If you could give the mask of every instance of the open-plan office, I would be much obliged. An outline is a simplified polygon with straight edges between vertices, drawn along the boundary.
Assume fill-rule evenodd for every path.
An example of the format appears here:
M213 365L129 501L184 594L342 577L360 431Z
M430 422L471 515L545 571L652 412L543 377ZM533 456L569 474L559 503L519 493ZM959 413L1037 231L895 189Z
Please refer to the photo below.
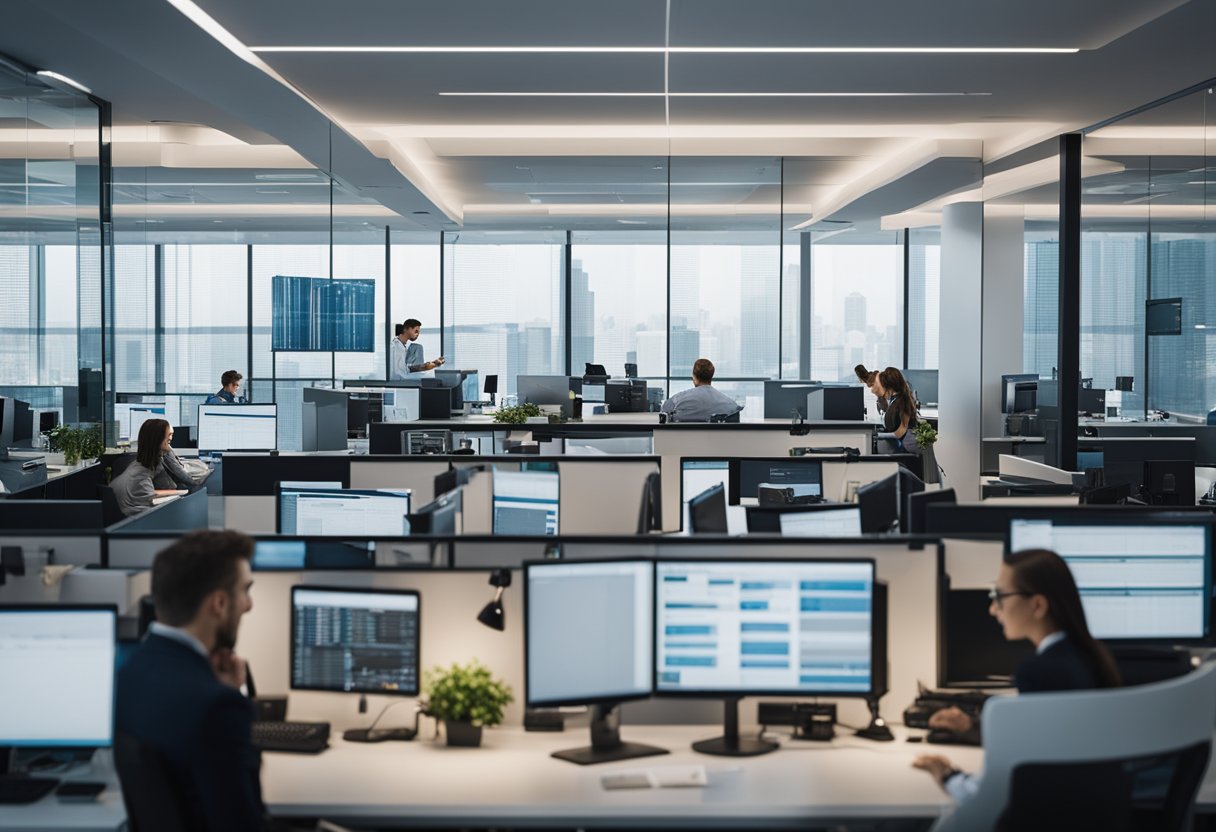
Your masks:
M454 0L445 3L18 0L0 14L0 830L459 829L1209 829L1216 820L1214 610L1216 387L1208 340L1216 330L1216 0L811 5L799 0Z

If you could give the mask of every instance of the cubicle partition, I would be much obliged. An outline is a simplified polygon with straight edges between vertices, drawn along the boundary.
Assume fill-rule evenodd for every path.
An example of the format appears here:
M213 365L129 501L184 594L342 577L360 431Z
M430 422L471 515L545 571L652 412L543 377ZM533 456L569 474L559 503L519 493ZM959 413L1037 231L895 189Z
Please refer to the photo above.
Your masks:
M1195 517L1211 518L1214 508L1205 506L1181 507L1102 505L1083 506L1069 505L1037 505L1014 501L986 500L978 503L931 503L925 506L925 534L933 536L951 538L980 540L1005 539L1012 518L1043 519L1058 517L1093 518L1099 523L1131 516L1137 513L1151 512L1152 517L1178 518Z
M0 530L75 530L99 532L104 527L102 505L99 499L70 500L66 499L35 499L15 500L0 500Z
M564 560L637 557L756 558L873 558L879 579L888 585L888 633L889 693L881 700L884 715L893 721L915 697L917 681L935 678L936 616L940 547L903 541L743 540L716 537L697 539L647 537L523 538L504 541L485 538L447 540L453 554L449 569L284 570L258 572L254 595L254 608L242 624L242 652L257 670L260 690L279 694L288 690L289 598L291 586L302 583L314 585L414 589L422 593L421 651L424 668L477 658L516 691L516 701L506 710L506 724L520 723L524 688L522 578L518 572L503 597L507 626L502 634L483 626L475 618L495 590L487 583L486 570L493 567L519 568L524 562L558 554ZM624 705L625 724L721 722L721 701L709 698L703 701L653 699ZM367 717L357 714L356 697L293 691L288 718L329 720L338 728L365 725ZM840 719L847 724L864 724L869 718L863 702L842 698ZM755 724L755 698L745 701L741 716L745 724ZM386 697L382 703L372 702L370 714L391 700Z
M151 567L155 555L187 532L208 528L208 496L206 490L199 490L147 510L110 526L106 531L107 548L106 565L112 568L126 568L147 569Z

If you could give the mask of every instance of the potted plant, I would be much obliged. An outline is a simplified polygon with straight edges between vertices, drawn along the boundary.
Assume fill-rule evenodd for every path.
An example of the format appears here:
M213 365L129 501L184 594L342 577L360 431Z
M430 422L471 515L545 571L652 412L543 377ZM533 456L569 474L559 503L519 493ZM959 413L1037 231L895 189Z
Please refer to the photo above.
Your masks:
M939 471L935 456L934 445L938 437L938 433L935 427L928 421L919 421L914 430L915 441L921 450L923 464L924 482L929 483L935 483L940 482Z
M94 459L100 457L105 449L100 425L78 426L60 424L49 433L53 449L63 453L65 465L75 465L83 459Z
M509 424L524 424L528 418L542 417L542 412L538 404L528 402L512 406L498 408L493 417L495 422Z
M481 741L482 728L501 724L503 717L503 708L513 700L512 690L501 681L493 679L488 668L474 660L467 665L453 664L447 668L437 667L425 674L426 713L436 719L444 721L447 746L478 747Z

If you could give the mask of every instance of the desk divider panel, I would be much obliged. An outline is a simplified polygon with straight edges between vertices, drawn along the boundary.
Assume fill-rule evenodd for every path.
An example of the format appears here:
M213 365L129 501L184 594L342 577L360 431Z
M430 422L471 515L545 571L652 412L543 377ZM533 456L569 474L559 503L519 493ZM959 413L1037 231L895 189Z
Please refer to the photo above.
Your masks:
M636 531L640 510L643 487L648 474L658 471L658 462L652 458L605 460L601 457L583 461L563 457L558 462L560 478L560 509L559 522L561 534L628 534Z
M208 495L206 490L198 490L131 516L108 527L107 533L125 533L172 532L182 534L192 530L208 528Z
M943 562L945 574L949 576L951 589L989 589L994 583L1003 560L1005 544L1003 540L972 540L947 538L943 542L944 557Z
M54 530L66 530L99 531L104 527L101 503L99 499L81 500L20 500L0 499L0 529L25 531Z
M275 483L285 481L307 481L342 482L345 488L350 486L352 456L345 454L313 454L225 453L222 459L222 493L226 496L269 496L275 494Z
M38 568L50 558L52 563L85 566L101 566L104 561L104 550L101 529L93 533L65 534L48 531L44 533L30 532L0 532L0 545L22 547L28 572L35 567L31 564L38 563Z
M181 534L148 533L144 534L130 534L110 535L107 540L108 556L107 566L111 568L123 568L150 569L157 554L180 539Z
M871 461L848 462L832 460L825 460L822 465L823 473L822 493L825 500L842 503L846 495L847 484L855 481L860 487L896 474L900 466L897 462L882 461L876 458Z
M274 496L231 496L223 495L224 527L252 535L276 533L276 508Z
M501 634L478 623L475 616L493 594L486 569L461 569L378 572L259 572L253 594L254 608L242 621L240 649L258 675L259 687L267 694L288 693L290 587L299 583L334 586L418 589L421 593L421 664L423 669L478 658L513 689L516 701L505 710L506 725L518 725L522 719L524 694L522 573L516 570L503 598L507 625ZM904 543L844 542L745 543L716 538L691 544L674 541L577 541L566 544L570 553L580 558L608 555L620 557L651 556L793 558L874 558L879 579L888 583L888 645L890 691L882 701L882 713L888 720L897 721L916 695L916 681L936 679L936 615L939 553L936 544L917 549ZM337 731L349 727L365 727L390 697L374 697L367 714L357 714L358 696L297 691L290 694L289 720L329 720ZM638 726L648 723L721 724L721 701L654 700L626 704L625 724ZM837 699L842 723L865 724L869 716L861 699ZM491 541L457 542L457 565L475 566L480 557L477 549L502 547ZM539 538L517 544L520 562L540 558L547 543ZM755 725L755 698L746 700L740 714L745 725ZM645 730L631 729L631 739L645 741Z
M411 490L411 511L434 500L434 477L449 470L449 462L445 459L441 460L423 456L412 459L408 458L385 461L354 460L351 464L351 489L407 488Z

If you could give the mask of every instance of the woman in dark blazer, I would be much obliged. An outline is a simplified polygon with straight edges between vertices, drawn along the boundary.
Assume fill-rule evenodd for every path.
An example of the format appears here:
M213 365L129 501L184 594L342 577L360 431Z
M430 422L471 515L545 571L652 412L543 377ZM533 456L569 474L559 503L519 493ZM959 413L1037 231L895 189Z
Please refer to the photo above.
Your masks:
M1120 685L1119 673L1110 653L1090 634L1075 581L1067 565L1056 553L1046 550L1025 550L1007 556L992 590L989 612L1002 626L1006 640L1027 639L1035 645L1036 653L1017 668L1013 682L1020 694L1112 688ZM928 771L947 792L961 801L973 796L978 788L977 778L959 771L942 755L921 755L912 763L915 767ZM956 708L949 708L932 715L929 726L964 733L977 728L969 716Z

